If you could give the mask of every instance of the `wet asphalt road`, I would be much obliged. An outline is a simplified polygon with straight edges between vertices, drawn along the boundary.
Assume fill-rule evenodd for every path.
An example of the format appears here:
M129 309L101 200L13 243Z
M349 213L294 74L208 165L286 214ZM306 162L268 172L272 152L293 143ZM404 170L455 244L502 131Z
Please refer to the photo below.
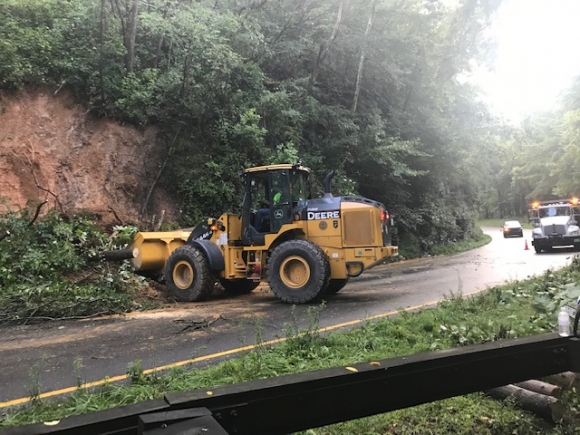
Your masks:
M312 305L292 307L279 301L270 294L267 286L262 286L250 294L234 298L218 295L206 302L194 304L181 304L159 311L93 320L61 322L0 328L0 407L13 405L27 399L32 389L39 388L41 393L62 393L82 382L100 381L107 377L123 376L132 361L141 360L145 369L153 369L195 358L206 359L196 364L210 364L230 356L219 353L231 351L230 355L240 354L242 347L255 343L258 334L263 341L287 336L288 327L303 328L313 321ZM498 227L483 230L494 238L491 243L479 249L452 256L414 260L377 267L352 280L340 293L330 299L318 314L320 327L337 328L348 321L353 326L369 319L398 309L423 306L453 293L469 294L508 281L518 280L569 264L575 254L571 249L548 254L536 254L531 245L531 230L525 230L523 238L504 239ZM206 327L198 330L193 328L205 323ZM525 239L530 245L525 251Z

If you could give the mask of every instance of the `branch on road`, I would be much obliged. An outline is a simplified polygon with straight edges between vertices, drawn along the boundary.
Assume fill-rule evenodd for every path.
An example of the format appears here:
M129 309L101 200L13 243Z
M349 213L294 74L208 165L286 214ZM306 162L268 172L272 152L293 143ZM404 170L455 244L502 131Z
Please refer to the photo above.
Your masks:
M177 319L173 321L176 323L190 323L182 329L179 333L182 333L189 330L204 330L208 328L213 324L219 320L227 320L221 315L208 321L205 317L201 320L197 320Z

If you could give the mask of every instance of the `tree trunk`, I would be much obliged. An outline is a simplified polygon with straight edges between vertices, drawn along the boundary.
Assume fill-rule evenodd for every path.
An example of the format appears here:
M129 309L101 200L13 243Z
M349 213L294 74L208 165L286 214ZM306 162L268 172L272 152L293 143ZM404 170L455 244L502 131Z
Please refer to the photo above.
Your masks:
M512 385L495 388L487 391L485 393L494 398L502 400L509 397L513 397L517 405L523 409L530 411L539 416L552 422L558 422L563 416L564 408L560 401L553 397L526 390L522 388Z
M138 254L135 249L123 249L125 250L110 251L106 251L102 253L102 258L108 261L119 261L136 258Z
M150 198L155 188L157 183L160 178L167 163L173 152L175 144L181 129L181 124L178 128L173 140L168 150L167 154L152 183L146 197L141 209L140 218L144 217L147 209ZM166 213L163 211L163 215Z
M536 380L529 380L519 383L515 383L514 385L524 389L530 391L554 397L558 399L561 397L562 390L558 385L553 385L549 383Z
M351 110L351 114L354 115L356 112L360 93L360 89L363 71L364 62L366 54L366 48L368 36L372 27L375 12L376 0L371 0L371 9L364 36L358 68L353 102Z
M318 77L322 63L326 57L328 53L330 48L337 36L341 23L344 0L340 0L337 15L336 21L331 34L330 38L322 44L320 46L317 58L311 75L309 81L306 94L311 96L312 89Z
M130 8L127 30L125 37L125 46L127 51L126 58L126 65L127 73L134 73L135 48L136 34L137 30L138 14L138 0L132 0L131 10Z
M99 40L100 45L99 50L99 83L101 100L101 104L104 105L105 103L104 66L105 61L104 56L104 43L105 21L105 0L101 0L101 5L99 27L99 33L100 31Z
M569 372L565 372L549 376L544 379L545 381L559 386L565 389L580 388L580 374L576 373L568 371Z
M159 60L161 54L162 46L163 48L164 37L162 34L159 38L158 44L155 57L154 59L153 66L156 70L158 68Z
M155 224L153 228L154 231L157 232L160 230L161 226L163 223L165 215L165 210L162 210L159 219Z

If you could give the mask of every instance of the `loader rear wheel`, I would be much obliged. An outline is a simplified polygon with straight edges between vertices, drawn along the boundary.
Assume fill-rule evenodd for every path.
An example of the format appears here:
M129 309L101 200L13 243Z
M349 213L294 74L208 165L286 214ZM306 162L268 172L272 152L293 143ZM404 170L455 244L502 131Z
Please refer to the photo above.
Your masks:
M333 294L338 293L341 289L345 287L349 280L349 278L345 278L347 279L330 279L328 286L325 290L326 294Z
M319 298L328 285L330 272L329 263L325 253L315 244L302 240L289 240L278 246L271 255L267 266L267 277L272 292L281 300L288 303L299 304L308 302Z
M220 277L220 283L226 292L232 294L244 294L249 293L259 286L260 281L255 281L247 279L233 280L227 280Z
M184 301L191 302L203 300L211 291L215 280L210 272L206 258L199 250L192 246L186 245L173 251L168 260L165 268L164 275L167 287L172 296L178 301Z

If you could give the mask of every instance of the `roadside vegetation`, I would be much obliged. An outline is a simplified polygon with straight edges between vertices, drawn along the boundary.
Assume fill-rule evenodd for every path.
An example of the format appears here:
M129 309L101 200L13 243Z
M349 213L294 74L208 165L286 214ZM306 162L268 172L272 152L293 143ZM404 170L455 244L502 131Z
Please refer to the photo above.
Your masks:
M324 306L312 307L309 312L310 327L300 332L294 324L287 325L285 340L273 347L259 344L260 327L256 326L257 348L243 356L206 368L176 369L163 373L145 374L138 360L128 367L129 385L110 384L91 390L80 389L68 397L57 400L39 400L34 390L30 405L7 409L0 425L9 426L60 419L67 416L105 409L160 397L165 393L217 386L319 369L492 341L556 331L556 312L563 303L571 303L580 292L580 259L575 258L571 265L555 272L549 271L540 277L491 288L476 296L451 295L435 308L414 313L401 311L399 315L344 332L320 333L317 320ZM580 396L578 392L568 392L563 399L567 410L564 419L556 425L550 425L515 407L509 402L496 402L481 394L474 394L304 432L310 434L374 433L379 434L535 434L539 433L559 435L576 433L580 414Z
M53 211L38 220L33 209L26 208L0 217L0 324L24 324L36 321L63 319L74 319L127 312L152 307L153 303L140 295L137 290L146 283L134 274L128 264L112 264L99 260L99 252L110 249L119 249L129 242L135 231L134 227L114 227L112 235L108 235L95 224L95 216L85 215L66 216Z
M408 233L399 239L399 260L417 258L436 255L448 255L462 252L477 248L487 244L492 240L489 235L484 234L482 230L479 228L472 232L471 237L462 240L450 239L441 242L428 245L421 242L420 238Z

